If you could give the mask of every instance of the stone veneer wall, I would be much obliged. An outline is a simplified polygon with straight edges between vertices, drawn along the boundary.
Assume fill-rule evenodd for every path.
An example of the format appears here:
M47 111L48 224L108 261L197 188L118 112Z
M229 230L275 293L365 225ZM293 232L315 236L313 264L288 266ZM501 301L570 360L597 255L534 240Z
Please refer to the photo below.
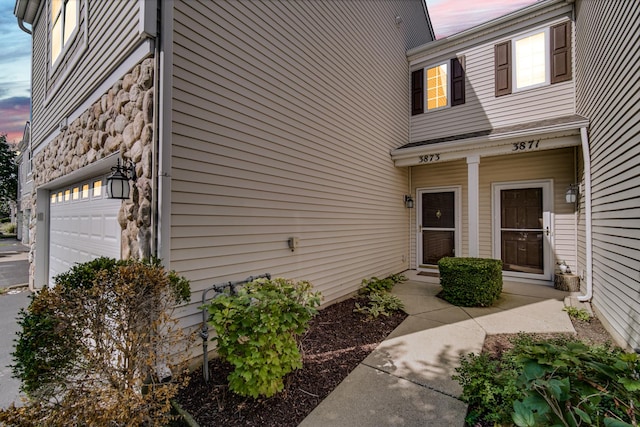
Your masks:
M147 58L119 80L86 111L34 157L32 204L32 214L30 222L31 250L30 260L35 259L36 188L93 163L117 151L122 159L131 159L136 166L137 178L129 200L124 200L117 218L122 230L121 258L148 258L151 254L152 199L154 110L154 58ZM30 277L34 277L34 265L32 260Z

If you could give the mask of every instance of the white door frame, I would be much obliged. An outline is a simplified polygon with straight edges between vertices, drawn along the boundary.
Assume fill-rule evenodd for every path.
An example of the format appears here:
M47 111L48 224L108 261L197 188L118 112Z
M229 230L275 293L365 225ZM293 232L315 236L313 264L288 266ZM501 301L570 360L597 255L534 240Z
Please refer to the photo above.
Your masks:
M523 188L542 188L543 194L542 198L543 228L543 274L537 274L508 271L503 271L503 276L524 279L529 279L550 281L554 270L553 261L553 251L554 247L553 238L554 234L553 205L553 180L535 180L504 182L492 183L492 211L493 258L498 259L502 259L501 248L501 236L500 232L501 226L501 204L500 191L505 190Z
M422 193L454 192L454 231L455 257L462 256L462 230L461 226L462 222L462 202L461 198L462 194L462 186L448 186L446 187L438 187L416 188L416 202L417 206L416 213L416 265L418 271L432 271L434 267L425 267L422 262L423 258L422 225Z

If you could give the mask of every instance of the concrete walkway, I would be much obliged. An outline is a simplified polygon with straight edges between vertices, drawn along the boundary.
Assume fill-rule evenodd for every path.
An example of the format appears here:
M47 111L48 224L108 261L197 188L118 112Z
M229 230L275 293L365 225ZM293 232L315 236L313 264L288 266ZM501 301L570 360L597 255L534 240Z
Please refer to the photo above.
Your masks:
M467 406L457 398L463 389L451 377L459 363L460 356L471 352L480 353L486 335L521 332L575 332L568 315L563 311L564 299L569 294L546 286L515 283L504 283L502 296L495 306L487 308L465 308L453 306L435 296L441 289L436 278L419 276L414 272L408 272L409 281L396 285L393 292L404 301L409 316L299 425L303 427L349 426L463 426Z

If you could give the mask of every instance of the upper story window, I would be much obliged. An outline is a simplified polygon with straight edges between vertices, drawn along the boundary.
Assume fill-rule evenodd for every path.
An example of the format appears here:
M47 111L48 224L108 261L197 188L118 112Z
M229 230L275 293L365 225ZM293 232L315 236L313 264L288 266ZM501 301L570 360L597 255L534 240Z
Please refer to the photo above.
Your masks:
M448 106L448 78L447 64L445 63L427 69L427 109L430 110Z
M79 16L78 9L78 0L52 0L51 7L51 32L50 36L51 44L51 65L55 64L69 43L78 25L78 20Z
M513 89L518 90L571 80L571 45L570 22L563 23L495 45L495 96L511 94Z
M514 72L515 82L515 88L520 89L528 87L547 83L547 61L548 53L546 47L546 31L542 31L513 41L515 58L515 68Z
M452 106L460 105L465 103L465 87L464 64L464 55L442 63L430 66L413 71L411 77L411 89L412 93L411 102L411 109L412 115L421 114L425 112L425 97L426 99L426 111Z

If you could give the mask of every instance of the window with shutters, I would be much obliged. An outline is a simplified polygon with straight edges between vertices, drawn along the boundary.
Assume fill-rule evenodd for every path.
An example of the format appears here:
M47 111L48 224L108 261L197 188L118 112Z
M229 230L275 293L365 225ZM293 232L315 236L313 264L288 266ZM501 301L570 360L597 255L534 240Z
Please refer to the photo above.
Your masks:
M431 110L448 106L448 68L446 63L425 69L426 71L426 90L427 110Z
M78 9L79 9L78 0L51 0L50 40L51 56L51 65L55 64L70 43L78 25L79 16Z
M411 79L411 111L412 115L421 114L427 111L453 106L465 104L465 87L464 56L454 58L449 61L419 69L412 72Z
M525 34L513 39L495 45L494 49L495 69L495 97L509 94L513 92L571 80L571 43L570 22L565 22L548 28Z

